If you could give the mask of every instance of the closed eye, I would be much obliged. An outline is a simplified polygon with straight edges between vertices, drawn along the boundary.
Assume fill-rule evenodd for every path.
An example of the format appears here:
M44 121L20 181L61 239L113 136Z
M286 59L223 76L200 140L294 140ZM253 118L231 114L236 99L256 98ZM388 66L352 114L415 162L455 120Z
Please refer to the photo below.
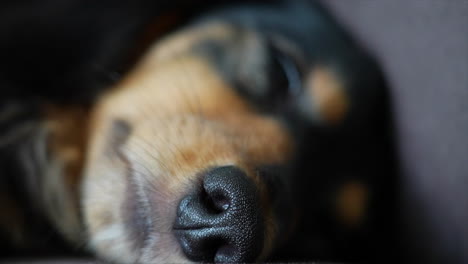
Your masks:
M276 106L280 106L288 103L293 98L298 96L302 90L302 76L298 66L292 57L279 49L272 45L269 47L270 61L270 66L268 71L270 83L270 88L269 97L272 98Z
M287 92L292 96L296 96L301 93L302 88L302 84L301 75L298 68L296 63L287 55L276 49L274 53L274 58L277 62L279 67L281 67L284 77L287 83L285 86L287 87Z

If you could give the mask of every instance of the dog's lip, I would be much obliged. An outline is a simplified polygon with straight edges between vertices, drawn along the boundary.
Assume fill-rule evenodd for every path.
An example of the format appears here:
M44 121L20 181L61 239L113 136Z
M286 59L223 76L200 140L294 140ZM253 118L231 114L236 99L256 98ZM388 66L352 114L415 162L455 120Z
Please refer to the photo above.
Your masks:
M174 231L179 231L196 230L201 230L205 229L216 228L213 226L200 225L188 226L181 226L176 224L173 228Z

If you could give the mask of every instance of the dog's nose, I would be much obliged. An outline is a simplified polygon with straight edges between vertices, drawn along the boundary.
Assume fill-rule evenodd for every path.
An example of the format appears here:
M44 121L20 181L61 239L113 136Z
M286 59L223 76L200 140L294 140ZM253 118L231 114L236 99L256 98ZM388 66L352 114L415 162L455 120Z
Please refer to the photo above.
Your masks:
M201 190L196 193L183 198L178 207L176 222L174 226L176 236L184 253L190 260L219 263L236 262L254 262L259 255L263 245L263 219L261 215L258 191L253 181L239 168L232 166L214 168L205 174Z

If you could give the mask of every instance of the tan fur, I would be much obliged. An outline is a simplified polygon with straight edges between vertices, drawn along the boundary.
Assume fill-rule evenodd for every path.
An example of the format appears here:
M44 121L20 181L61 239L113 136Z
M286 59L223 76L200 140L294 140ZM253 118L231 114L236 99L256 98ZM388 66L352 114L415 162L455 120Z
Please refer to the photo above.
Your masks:
M291 155L294 145L286 129L277 120L257 114L251 106L220 78L218 72L203 58L191 55L187 50L199 40L205 39L207 35L195 32L163 41L151 50L142 62L110 93L103 96L93 111L83 185L83 198L84 218L92 248L100 255L117 261L149 263L185 260L172 234L172 226L178 201L182 198L200 181L199 174L212 167L230 165L235 165L245 170L254 181L261 185L254 168L259 165L286 162ZM155 228L141 250L133 250L122 217L122 205L125 199L128 166L131 166L131 177L135 177L140 202L154 207L156 218L148 221ZM122 120L130 125L131 132L127 140L113 152L106 150L113 125L116 120ZM267 221L267 237L263 257L272 249L270 242L275 228L272 221ZM217 25L205 30L219 38L230 32L228 28ZM271 209L268 205L267 196L262 194L263 214L271 220ZM147 186L151 186L152 192L145 191Z
M61 107L49 105L45 107L45 112L47 116L47 121L46 126L49 131L49 139L48 143L50 151L63 159L65 165L64 172L67 175L66 179L66 183L70 191L76 190L80 180L84 159L86 141L88 134L87 128L89 115L88 110L84 107Z
M365 219L365 215L368 203L369 197L369 192L367 187L363 183L355 181L351 181L342 185L337 192L336 197L336 209L337 215L340 221L348 227L355 228L360 226Z
M140 66L146 65L150 67L155 63L159 63L165 60L174 58L174 56L179 56L190 51L197 43L211 39L218 40L227 40L234 34L235 30L234 26L220 22L209 22L198 25L189 27L182 30L177 34L169 36L159 41L158 48L150 50L146 55L144 61Z
M327 123L334 125L340 123L345 117L350 103L346 94L343 83L332 70L324 67L316 67L308 76L308 80L306 81L307 91L311 102L316 106L316 110L319 114L320 118Z
M58 227L60 232L69 240L75 243L82 243L83 239L83 228L81 225L81 220L79 204L79 192L83 170L86 142L88 133L87 129L89 116L87 108L81 107L68 107L47 105L43 108L48 120L43 124L43 128L47 134L47 156L49 156L47 163L43 191L46 202L44 202L52 222ZM49 206L53 199L55 206Z

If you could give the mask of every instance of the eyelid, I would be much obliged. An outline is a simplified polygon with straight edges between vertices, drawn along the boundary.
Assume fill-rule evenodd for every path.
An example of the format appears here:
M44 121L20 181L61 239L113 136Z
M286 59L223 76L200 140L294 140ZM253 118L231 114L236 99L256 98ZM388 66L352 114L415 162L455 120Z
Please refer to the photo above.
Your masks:
M302 78L307 67L305 56L297 46L285 37L281 35L277 34L273 34L268 37L270 44L279 56L277 56L279 62L283 68L287 77L292 84L289 91L291 95L295 96L301 93L302 87Z
M277 52L276 56L277 56L278 61L281 65L282 66L287 79L288 79L288 91L292 96L296 96L300 94L302 90L302 79L299 70L297 66L293 60L282 53L281 52Z

